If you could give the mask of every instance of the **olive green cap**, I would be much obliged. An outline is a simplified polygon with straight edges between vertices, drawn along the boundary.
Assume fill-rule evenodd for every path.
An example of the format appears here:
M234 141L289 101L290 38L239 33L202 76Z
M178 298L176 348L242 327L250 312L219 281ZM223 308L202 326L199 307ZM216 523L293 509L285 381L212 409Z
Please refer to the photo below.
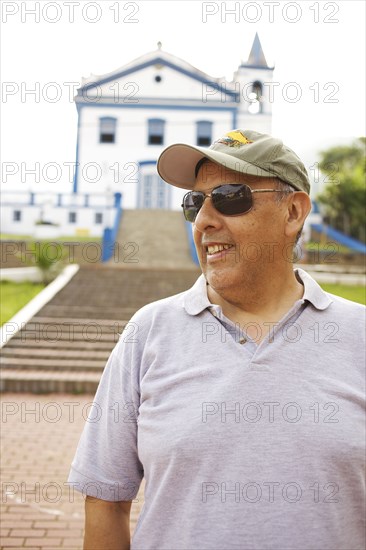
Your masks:
M310 182L305 166L297 155L280 140L269 135L250 130L232 130L217 140L208 148L179 143L168 146L161 154L157 163L157 170L162 179L177 187L185 189L194 189L196 181L196 175L195 171L197 164L201 159L206 158L229 169L245 174L260 177L276 177L298 190L310 193Z

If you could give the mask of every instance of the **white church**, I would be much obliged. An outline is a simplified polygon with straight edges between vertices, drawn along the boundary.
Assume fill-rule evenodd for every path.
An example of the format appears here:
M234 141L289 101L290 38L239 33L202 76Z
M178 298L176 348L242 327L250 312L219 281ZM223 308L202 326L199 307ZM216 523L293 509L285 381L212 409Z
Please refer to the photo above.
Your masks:
M102 236L105 228L111 225L121 204L123 209L180 209L182 191L165 184L156 172L156 161L162 150L171 143L182 142L206 146L232 128L248 128L267 133L271 132L271 103L268 97L274 69L267 64L258 35L256 33L247 61L240 63L231 81L210 76L183 60L163 50L160 42L156 49L107 74L84 78L75 99L78 116L76 164L73 188L69 193L47 194L47 203L42 204L42 194L35 189L17 206L4 204L2 215L4 233L32 234L41 237L42 225L54 223L54 231L61 235L73 235Z

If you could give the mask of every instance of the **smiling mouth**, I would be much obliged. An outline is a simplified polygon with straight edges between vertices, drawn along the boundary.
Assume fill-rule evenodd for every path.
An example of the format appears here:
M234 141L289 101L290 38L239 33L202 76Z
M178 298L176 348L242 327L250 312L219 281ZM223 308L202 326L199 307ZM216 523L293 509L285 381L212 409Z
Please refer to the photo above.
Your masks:
M213 245L209 245L205 247L208 255L213 255L220 252L227 250L233 247L233 245L227 244L217 244Z

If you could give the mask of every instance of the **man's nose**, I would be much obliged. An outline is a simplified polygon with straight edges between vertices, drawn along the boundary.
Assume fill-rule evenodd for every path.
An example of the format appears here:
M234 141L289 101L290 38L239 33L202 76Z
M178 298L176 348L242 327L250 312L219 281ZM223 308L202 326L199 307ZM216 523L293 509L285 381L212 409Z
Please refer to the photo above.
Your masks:
M206 196L202 206L199 211L196 217L194 224L196 229L201 232L205 231L210 227L216 228L221 226L222 222L220 213L216 210L212 203L212 198Z

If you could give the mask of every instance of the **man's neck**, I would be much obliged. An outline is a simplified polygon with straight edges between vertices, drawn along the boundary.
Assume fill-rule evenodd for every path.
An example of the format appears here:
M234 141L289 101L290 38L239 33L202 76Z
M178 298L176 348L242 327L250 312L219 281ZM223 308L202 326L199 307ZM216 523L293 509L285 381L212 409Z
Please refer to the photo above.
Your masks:
M229 290L219 294L208 284L207 291L209 300L213 303L221 306L224 315L232 321L239 324L242 328L246 326L253 325L253 331L248 330L249 336L256 335L258 332L256 327L261 327L261 337L258 341L262 340L269 330L269 325L278 322L291 309L295 302L302 298L304 291L304 287L297 279L295 274L292 270L287 276L276 280L273 278L265 284L256 285L255 292L247 289L241 293L237 293Z

